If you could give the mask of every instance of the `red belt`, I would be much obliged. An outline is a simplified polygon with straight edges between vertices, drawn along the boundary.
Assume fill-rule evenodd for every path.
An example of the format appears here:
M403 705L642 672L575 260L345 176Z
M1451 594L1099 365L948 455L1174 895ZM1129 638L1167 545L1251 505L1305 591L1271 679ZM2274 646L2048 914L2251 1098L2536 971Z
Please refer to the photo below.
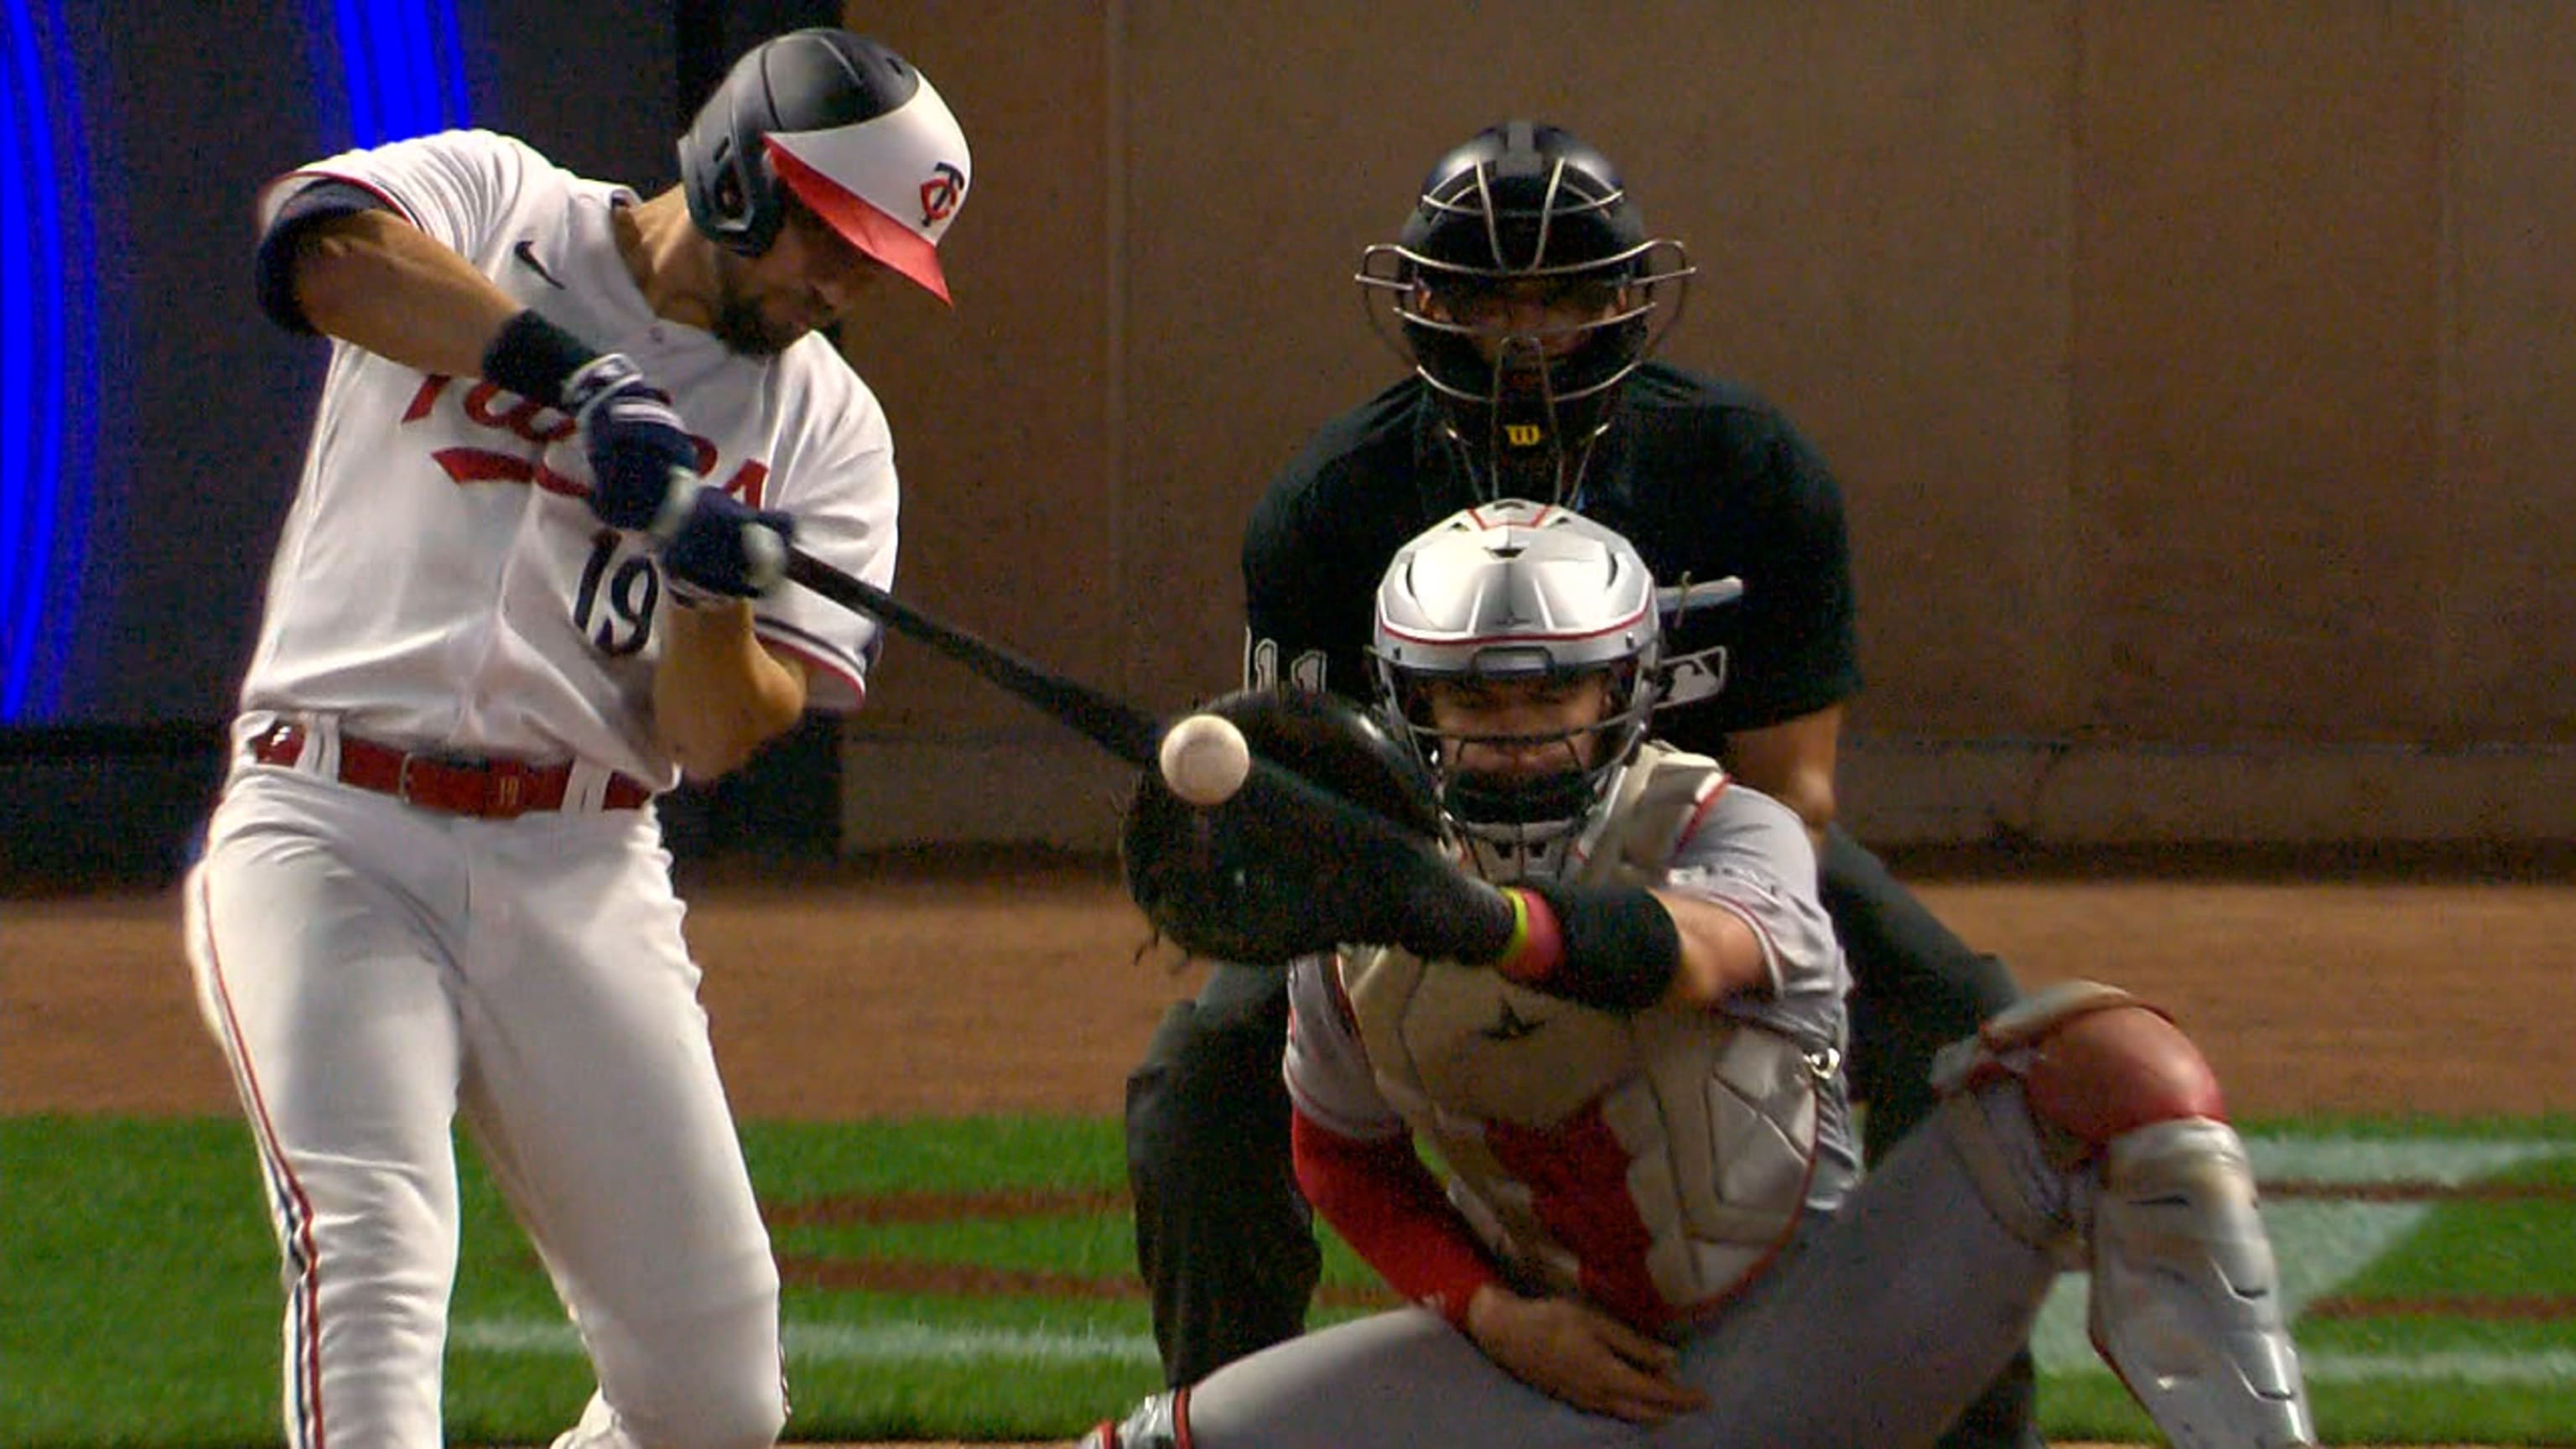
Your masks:
M480 818L509 819L525 813L558 811L563 806L573 768L569 763L540 767L514 760L414 753L345 735L340 738L338 778L343 784L393 796L424 809ZM300 758L310 736L302 725L281 722L255 738L250 745L251 756L262 763L293 766ZM652 790L630 777L616 773L609 778L602 799L604 809L637 809L651 798Z

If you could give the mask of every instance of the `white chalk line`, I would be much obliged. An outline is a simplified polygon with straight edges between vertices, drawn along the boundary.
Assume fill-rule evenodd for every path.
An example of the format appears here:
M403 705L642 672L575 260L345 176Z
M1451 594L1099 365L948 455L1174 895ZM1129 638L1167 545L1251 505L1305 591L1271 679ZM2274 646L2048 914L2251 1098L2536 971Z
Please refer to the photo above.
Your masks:
M789 1324L784 1332L789 1363L950 1364L986 1362L1153 1367L1158 1361L1154 1345L1147 1335L1054 1330L947 1327L924 1324L871 1325ZM2564 1383L2576 1378L2576 1351L2554 1350L2534 1353L2442 1352L2405 1355L2303 1352L2302 1370L2310 1382L2406 1381L2506 1385ZM570 1324L513 1319L468 1321L454 1326L451 1347L459 1351L500 1355L575 1356L582 1348ZM2087 1347L2081 1363L2042 1364L2051 1377L2109 1373Z
M1102 1330L943 1325L917 1322L864 1324L789 1322L782 1331L792 1361L949 1364L979 1361L1150 1366L1159 1362L1149 1335ZM2255 1138L2247 1143L2261 1179L2355 1183L2427 1181L2457 1186L2536 1158L2576 1153L2568 1142ZM2282 1271L2284 1299L2292 1314L2338 1287L2414 1229L2434 1209L2427 1203L2268 1201L2263 1211ZM2389 1381L2531 1384L2576 1380L2576 1350L2531 1352L2441 1351L2400 1355L2326 1352L2303 1352L2302 1369L2311 1382ZM2085 1280L2079 1273L2062 1280L2045 1306L2032 1338L2041 1370L2054 1376L2106 1373L2084 1332ZM452 1347L470 1353L571 1355L582 1350L569 1323L528 1319L462 1320L451 1327Z

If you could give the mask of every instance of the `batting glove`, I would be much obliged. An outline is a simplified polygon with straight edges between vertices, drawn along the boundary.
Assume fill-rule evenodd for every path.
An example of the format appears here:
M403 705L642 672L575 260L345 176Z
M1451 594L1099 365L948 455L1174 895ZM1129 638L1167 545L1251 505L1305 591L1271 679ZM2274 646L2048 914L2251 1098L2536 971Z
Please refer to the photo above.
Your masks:
M668 537L679 528L689 503L688 490L675 486L675 479L694 476L699 450L666 396L646 382L639 368L622 353L600 355L574 372L562 386L563 405L574 416L592 472L591 509L603 522L620 529Z
M677 522L666 538L656 539L661 565L675 602L694 608L718 597L755 597L768 593L784 579L788 545L794 537L795 519L784 512L753 507L684 473L687 482L673 491L681 500Z

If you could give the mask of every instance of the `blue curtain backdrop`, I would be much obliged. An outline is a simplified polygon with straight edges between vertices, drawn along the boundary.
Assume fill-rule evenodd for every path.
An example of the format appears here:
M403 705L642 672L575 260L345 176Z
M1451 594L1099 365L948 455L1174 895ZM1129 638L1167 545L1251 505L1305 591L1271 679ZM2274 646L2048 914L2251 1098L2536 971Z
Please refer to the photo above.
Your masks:
M327 152L476 122L471 97L487 90L495 49L480 35L476 0L309 0L296 10L238 0L186 6L109 7L87 0L10 0L0 21L0 102L7 110L0 160L0 728L218 718L244 653L263 545L293 471L291 429L309 403L264 370L308 371L305 356L245 310L249 197L264 174ZM262 67L252 56L301 58Z
M366 146L472 124L458 0L308 0L307 21L318 134L327 145Z
M72 59L61 0L22 0L5 11L6 145L0 152L0 722L51 718L61 702L87 524L97 393L97 313L89 168L80 74Z

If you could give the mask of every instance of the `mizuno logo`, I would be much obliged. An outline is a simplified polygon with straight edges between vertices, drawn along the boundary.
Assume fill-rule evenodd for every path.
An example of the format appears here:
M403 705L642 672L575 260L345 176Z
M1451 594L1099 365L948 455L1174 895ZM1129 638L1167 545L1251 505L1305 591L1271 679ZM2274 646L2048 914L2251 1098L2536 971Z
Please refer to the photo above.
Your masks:
M533 238L522 238L514 245L512 253L515 259L533 271L549 285L559 290L564 289L564 284L556 278L536 256Z
M1479 1034L1489 1040L1500 1042L1516 1041L1533 1035L1547 1024L1547 1018L1533 1020L1519 1016L1508 999L1500 1003L1499 1016L1495 1023L1481 1029Z

